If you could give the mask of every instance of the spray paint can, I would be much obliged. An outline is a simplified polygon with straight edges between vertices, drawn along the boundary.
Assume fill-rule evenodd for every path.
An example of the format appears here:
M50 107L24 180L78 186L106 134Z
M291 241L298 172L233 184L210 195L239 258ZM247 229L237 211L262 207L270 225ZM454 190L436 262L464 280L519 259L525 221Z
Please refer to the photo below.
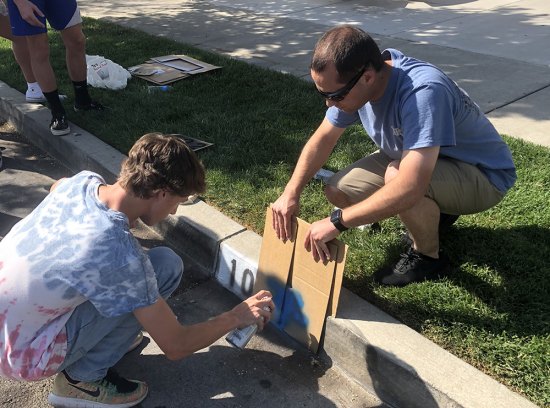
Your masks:
M236 329L230 332L226 337L225 340L235 347L239 349L244 349L253 336L257 333L259 327L255 324L251 325L241 329ZM262 309L266 311L271 311L271 308L266 306ZM262 298L262 300L269 299L267 298Z

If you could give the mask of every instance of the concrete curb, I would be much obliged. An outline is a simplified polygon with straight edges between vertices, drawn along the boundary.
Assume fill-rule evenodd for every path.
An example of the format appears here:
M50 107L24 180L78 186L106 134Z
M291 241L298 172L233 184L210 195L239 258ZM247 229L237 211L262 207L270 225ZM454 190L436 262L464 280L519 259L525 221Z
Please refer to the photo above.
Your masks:
M340 368L354 380L392 406L409 408L452 407L482 408L535 407L532 403L441 348L385 313L344 289L341 296L337 318L327 319L323 351L321 355L323 359ZM244 290L230 287L223 272L224 263L235 254L243 260L247 271L257 267L262 238L243 227L204 203L188 206L180 206L176 215L159 225L156 230L181 250L186 261L191 259L204 275L216 278L223 285L243 298ZM86 169L98 172L110 183L116 178L124 155L87 132L71 123L72 134L57 138L49 132L50 112L45 107L25 103L23 95L0 81L0 118L8 120L29 140L74 171Z

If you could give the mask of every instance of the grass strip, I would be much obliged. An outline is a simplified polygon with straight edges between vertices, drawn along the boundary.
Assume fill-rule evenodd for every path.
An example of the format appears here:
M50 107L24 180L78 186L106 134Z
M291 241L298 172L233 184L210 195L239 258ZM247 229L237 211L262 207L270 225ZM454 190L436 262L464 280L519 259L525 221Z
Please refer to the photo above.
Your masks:
M401 237L403 228L395 217L382 221L382 232L351 230L340 236L351 248L345 274L345 286L468 362L542 406L550 406L550 230L550 173L545 165L550 162L550 150L507 137L520 175L516 185L497 207L479 214L461 217L441 242L454 264L453 274L443 281L409 285L401 289L380 287L373 283L371 276L376 269L394 260L402 250ZM312 84L289 75L270 71L166 39L87 18L84 22L88 54L104 56L126 67L138 64L151 57L169 54L186 54L209 63L222 66L221 70L176 82L172 92L148 93L146 81L132 79L126 89L119 91L91 89L92 95L110 108L107 113L73 113L68 100L69 119L125 153L140 135L153 131L184 134L216 144L199 153L207 169L208 191L204 199L227 215L258 233L262 232L265 207L278 197L290 176L302 147L324 116L325 109ZM375 149L361 127L355 126L346 131L326 166L333 171L341 168ZM310 222L327 216L332 208L324 198L321 182L311 181L303 192L300 216ZM0 79L24 93L25 82L11 54L8 42L0 40ZM64 50L59 34L51 31L51 59L61 92L73 96L65 65Z

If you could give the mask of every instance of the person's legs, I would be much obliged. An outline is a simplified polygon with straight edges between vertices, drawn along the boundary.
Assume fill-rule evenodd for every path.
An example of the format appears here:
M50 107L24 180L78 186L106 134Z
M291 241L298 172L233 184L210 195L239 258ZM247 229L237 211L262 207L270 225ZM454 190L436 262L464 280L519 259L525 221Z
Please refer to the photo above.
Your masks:
M69 75L72 81L77 82L85 81L87 76L87 71L85 53L86 40L82 30L82 24L78 24L71 27L63 29L61 32L61 36L66 49L66 62Z
M51 92L57 90L57 84L53 70L49 58L49 43L47 33L40 33L42 34L31 35L25 37L32 68L32 71L43 92Z
M334 205L340 208L344 208L361 201L371 195L384 185L384 176L387 166L392 160L382 152L378 151L361 159L336 173L329 179L325 190L325 194L328 200Z
M70 129L66 120L65 111L61 103L58 92L55 76L49 60L49 44L47 35L46 22L47 14L46 12L47 0L33 0L34 5L39 8L46 17L36 17L45 25L41 27L34 26L26 22L22 17L18 9L13 0L8 0L9 15L13 36L25 37L32 68L32 72L42 91L52 112L52 120L50 126L51 134L58 135L63 135L69 133Z
M131 312L114 318L106 318L100 315L90 302L85 302L74 311L66 325L68 348L66 357L54 382L53 389L48 398L49 402L55 406L82 406L80 400L86 400L86 406L104 406L100 404L122 404L129 407L137 404L145 398L148 392L147 386L143 381L127 380L118 376L111 368L131 347L134 339L142 328ZM179 285L183 269L182 259L167 247L160 247L149 250L148 254L156 274L160 296L167 299Z
M90 302L85 302L74 311L66 325L68 340L68 348L67 355L60 369L66 371L72 379L83 381L94 381L104 377L108 369L114 365L126 352L141 328L138 322L132 313L112 318L106 318L100 315ZM170 249L165 247L159 247L149 250L148 254L156 274L160 294L163 298L167 299L180 283L183 269L182 259Z
M66 113L61 101L58 91L54 72L49 60L49 44L47 35L46 33L26 37L28 49L32 65L32 70L52 112L52 120L50 126L51 133L58 136L67 134L71 131L66 118Z
M477 213L496 205L503 198L504 194L500 192L492 185L484 174L475 166L451 159L439 159L432 175L432 179L425 197L420 200L416 205L399 215L413 241L411 247L393 267L381 269L375 273L375 280L382 284L400 286L413 282L438 278L446 274L450 268L449 260L441 251L439 247L439 236L440 214L447 214L455 215ZM386 182L397 176L399 169L398 163L391 163L386 174Z
M48 20L53 27L61 32L62 39L64 43L66 51L66 62L68 71L74 87L75 94L74 111L100 110L105 108L99 103L92 100L88 92L87 79L86 48L86 40L82 30L82 21L79 8L75 0L48 0L47 9Z

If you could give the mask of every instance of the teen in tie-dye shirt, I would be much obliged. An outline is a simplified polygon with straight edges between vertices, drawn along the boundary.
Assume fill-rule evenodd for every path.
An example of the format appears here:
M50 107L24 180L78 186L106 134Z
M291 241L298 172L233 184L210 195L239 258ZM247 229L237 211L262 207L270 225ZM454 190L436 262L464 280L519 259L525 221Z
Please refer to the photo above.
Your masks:
M67 347L67 337L64 327L72 312L79 304L89 300L104 317L117 316L154 303L159 296L154 272L149 260L129 230L128 219L123 213L109 210L98 198L98 186L106 183L95 173L84 172L64 181L27 217L18 223L0 243L0 371L2 375L21 380L37 380L55 374L64 359Z
M169 248L159 246L144 253L128 228L139 219L147 225L153 225L175 212L179 204L193 194L203 192L205 188L205 170L193 152L178 135L165 135L153 133L142 137L134 144L115 184L109 185L96 173L84 172L55 184L49 196L28 216L17 224L0 243L0 375L19 380L38 380L57 373L48 401L54 406L75 407L135 406L147 396L148 388L143 381L123 379L111 369L123 355L141 339L141 328L145 329L169 359L175 360L183 358L211 344L230 330L255 324L262 328L269 320L274 305L269 291L260 291L231 310L204 322L189 326L181 325L165 300L177 288L182 275L183 265L181 259Z

